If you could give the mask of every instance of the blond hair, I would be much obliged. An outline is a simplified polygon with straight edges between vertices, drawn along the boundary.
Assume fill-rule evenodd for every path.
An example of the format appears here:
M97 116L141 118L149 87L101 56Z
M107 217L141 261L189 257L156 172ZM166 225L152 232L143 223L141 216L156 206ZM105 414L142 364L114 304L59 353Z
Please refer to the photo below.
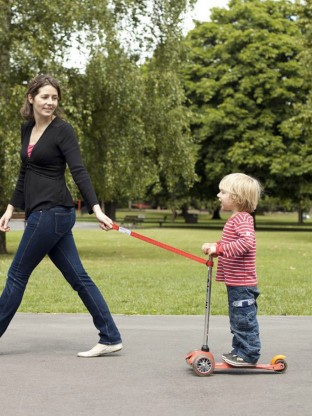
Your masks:
M225 176L221 181L218 188L230 193L235 204L240 211L245 211L251 213L256 209L259 199L261 195L262 189L260 182L254 178L245 174L241 173L233 173Z

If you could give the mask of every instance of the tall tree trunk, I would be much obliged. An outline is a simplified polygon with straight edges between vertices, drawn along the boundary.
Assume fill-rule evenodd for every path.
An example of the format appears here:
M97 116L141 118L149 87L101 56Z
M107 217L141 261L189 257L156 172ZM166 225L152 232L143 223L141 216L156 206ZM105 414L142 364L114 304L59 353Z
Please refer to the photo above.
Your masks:
M254 229L256 229L256 213L254 210L251 214L252 218L253 216L254 225Z
M300 206L298 209L298 223L299 225L303 225L304 221L303 220L303 210Z
M11 46L9 46L10 40L9 33L11 17L10 10L10 0L5 0L1 2L0 15L0 96L3 101L3 105L5 105L5 100L8 99L8 87L10 67L9 51ZM0 217L2 216L6 208L6 204L5 197L6 193L3 185L4 181L1 177L3 174L3 170L1 167L0 172ZM0 127L0 143L2 151L0 151L0 166L3 167L5 163L4 154L4 149L5 129ZM6 233L0 232L0 254L7 254L6 243Z
M109 217L114 221L116 221L116 203L113 201L105 201L104 205L105 209L105 214Z
M188 214L188 206L187 204L183 204L181 208L181 214L184 219L186 219L186 218Z
M5 254L7 253L6 244L6 233L2 233L1 231L0 236L0 254Z
M212 219L217 220L221 220L220 212L220 208L218 208L214 210L213 214Z
M183 204L181 208L183 218L184 218L186 223L197 223L198 221L198 216L199 215L195 214L188 213L188 206L187 204Z

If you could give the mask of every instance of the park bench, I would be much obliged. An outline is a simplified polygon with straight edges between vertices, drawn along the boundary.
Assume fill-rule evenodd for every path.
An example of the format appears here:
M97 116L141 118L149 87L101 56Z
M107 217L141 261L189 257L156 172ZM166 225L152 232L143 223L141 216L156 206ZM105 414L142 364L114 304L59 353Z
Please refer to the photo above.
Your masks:
M159 224L159 227L163 226L162 225L166 220L166 216L165 216L161 218L153 218L149 219L139 215L126 215L122 221L121 220L121 224L124 224L129 226L131 225L133 226L138 224L147 223L154 223Z
M18 220L18 221L22 220L24 223L24 227L26 227L26 223L25 212L19 211L14 211L11 219L14 220Z
M152 219L145 218L144 221L146 223L158 223L160 228L165 221L166 223L167 216L165 216L161 218L150 218Z
M18 211L14 211L12 217L12 221L13 219L16 220L24 220L25 222L25 212Z
M138 223L142 223L144 220L144 218L136 215L126 215L122 221L121 222L121 223L129 226L132 225L132 226L138 224Z

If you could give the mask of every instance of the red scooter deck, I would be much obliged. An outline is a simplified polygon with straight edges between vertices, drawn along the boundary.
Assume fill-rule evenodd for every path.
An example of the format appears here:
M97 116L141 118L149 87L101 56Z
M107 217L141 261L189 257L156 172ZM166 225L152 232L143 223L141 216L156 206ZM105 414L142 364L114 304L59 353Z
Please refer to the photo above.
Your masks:
M218 370L221 371L255 370L270 371L278 373L282 373L286 371L287 365L284 355L277 355L273 357L270 364L259 364L248 366L232 366L225 362L215 362L214 358L211 352L207 352L202 350L194 350L187 354L185 358L187 363L192 367L195 373L199 376L207 376Z

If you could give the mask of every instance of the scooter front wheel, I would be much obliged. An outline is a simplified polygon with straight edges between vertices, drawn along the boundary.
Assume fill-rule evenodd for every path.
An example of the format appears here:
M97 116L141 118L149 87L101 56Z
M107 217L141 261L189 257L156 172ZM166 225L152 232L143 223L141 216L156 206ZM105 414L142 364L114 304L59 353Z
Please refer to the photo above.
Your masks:
M277 360L276 360L274 364L278 364L280 363L284 366L280 369L275 369L274 371L278 373L284 373L287 369L287 362L285 360L281 359Z
M284 355L277 355L273 357L271 361L271 365L281 364L280 368L276 369L274 369L275 372L280 373L284 373L287 369L287 363L285 360L286 356Z
M194 372L199 376L207 376L213 373L215 366L214 358L213 358L212 354L207 353L209 354L204 354L196 356L192 364Z

